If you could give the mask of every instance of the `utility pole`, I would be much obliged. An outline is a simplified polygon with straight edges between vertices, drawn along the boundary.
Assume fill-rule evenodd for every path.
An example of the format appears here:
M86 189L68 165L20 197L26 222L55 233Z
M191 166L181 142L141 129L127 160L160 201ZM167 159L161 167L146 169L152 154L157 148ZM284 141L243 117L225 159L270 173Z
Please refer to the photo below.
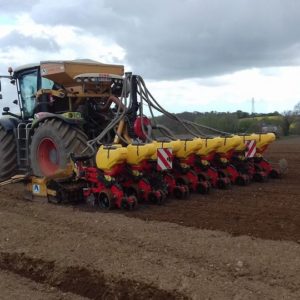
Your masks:
M251 109L251 114L253 115L255 112L255 103L254 96L251 101L252 104Z

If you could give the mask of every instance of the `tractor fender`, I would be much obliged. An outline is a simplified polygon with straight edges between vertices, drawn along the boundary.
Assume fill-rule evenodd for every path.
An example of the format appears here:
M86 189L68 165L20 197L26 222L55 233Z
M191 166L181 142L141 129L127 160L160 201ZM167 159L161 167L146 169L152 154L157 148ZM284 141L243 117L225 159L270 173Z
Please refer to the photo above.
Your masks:
M55 119L60 120L68 124L76 126L80 126L83 122L83 120L81 119L69 118L62 115L55 114L46 112L48 113L43 112L41 116L33 121L31 128L31 134L39 125L39 124L43 122L48 119Z
M19 119L12 117L8 117L10 118L0 118L0 124L4 129L4 130L8 132L9 131L13 131L18 125L19 122L20 124L20 120L17 120Z

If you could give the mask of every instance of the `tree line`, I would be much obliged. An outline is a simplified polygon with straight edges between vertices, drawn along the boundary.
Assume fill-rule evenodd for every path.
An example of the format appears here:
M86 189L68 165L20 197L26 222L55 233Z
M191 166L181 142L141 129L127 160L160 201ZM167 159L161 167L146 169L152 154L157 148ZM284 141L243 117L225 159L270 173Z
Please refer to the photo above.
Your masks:
M263 130L272 131L276 131L276 133L283 135L296 134L300 134L300 102L293 108L295 109L280 113L276 111L271 113L257 113L251 114L238 110L235 112L219 112L215 111L207 112L184 112L176 114L177 117L226 132L233 133L243 133L262 132ZM168 127L176 134L185 134L185 129L181 124L162 115L155 117L155 121L158 123ZM209 134L208 130L206 130L205 134Z

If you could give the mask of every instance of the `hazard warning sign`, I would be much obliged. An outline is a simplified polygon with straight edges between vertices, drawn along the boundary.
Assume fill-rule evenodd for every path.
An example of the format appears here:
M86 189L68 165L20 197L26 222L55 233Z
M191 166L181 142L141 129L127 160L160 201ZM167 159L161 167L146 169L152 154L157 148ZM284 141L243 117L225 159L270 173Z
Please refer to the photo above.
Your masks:
M256 141L254 140L247 140L246 142L245 140L246 150L245 155L247 158L251 158L255 156L256 152Z
M160 148L158 149L157 150L157 170L163 170L172 169L172 149L170 148Z

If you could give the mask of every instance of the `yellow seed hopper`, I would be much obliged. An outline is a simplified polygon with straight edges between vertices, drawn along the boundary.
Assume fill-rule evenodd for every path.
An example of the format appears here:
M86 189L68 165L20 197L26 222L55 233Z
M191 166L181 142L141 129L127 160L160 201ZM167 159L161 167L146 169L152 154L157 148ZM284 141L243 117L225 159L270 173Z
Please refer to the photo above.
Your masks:
M242 139L240 136L234 135L233 136L227 137L222 137L222 143L220 146L216 151L216 152L220 154L224 154L228 153L228 152L233 150L237 147L242 143Z
M197 151L197 155L204 156L206 156L210 154L215 152L223 143L223 139L219 137L215 137L213 138L209 138L203 139L203 143L201 148Z
M148 143L150 144L137 145L131 144L127 146L128 155L127 156L127 163L131 165L137 165L141 163L141 162L145 160L149 160L154 154L156 152L156 148L154 143Z
M179 150L175 153L175 155L177 158L184 159L188 157L190 155L200 150L203 144L203 140L200 138L195 138L197 139L189 140L185 140L187 141L182 140L180 141L181 145Z
M157 160L157 149L162 148L168 148L172 149L172 153L175 157L177 153L181 148L182 146L182 144L180 140L173 140L175 141L166 142L158 141L154 141L153 143L155 146L156 150L154 154L151 157L152 160Z
M125 162L127 158L128 152L127 148L120 145L118 145L110 146L106 147L102 145L99 149L96 155L96 163L98 168L104 171L108 171L112 169L114 166Z

